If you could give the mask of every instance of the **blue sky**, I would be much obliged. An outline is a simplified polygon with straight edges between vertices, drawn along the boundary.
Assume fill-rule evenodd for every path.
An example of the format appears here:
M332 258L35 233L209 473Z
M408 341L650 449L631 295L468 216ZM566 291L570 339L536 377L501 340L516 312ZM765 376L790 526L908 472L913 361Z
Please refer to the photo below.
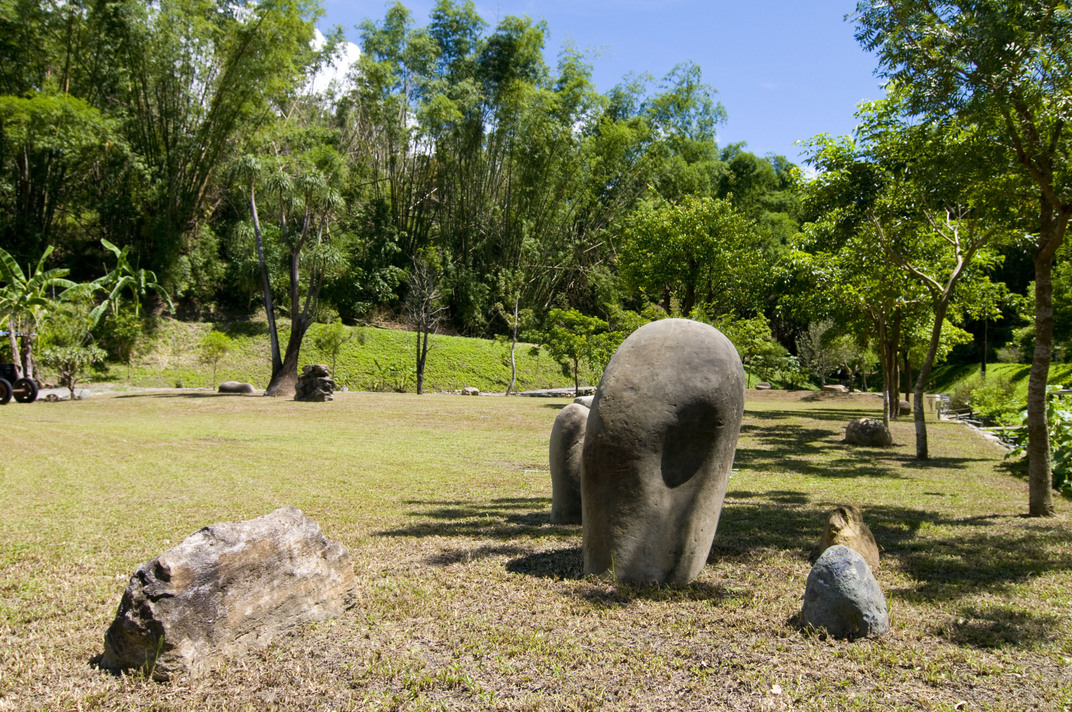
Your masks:
M795 142L820 133L848 134L855 124L853 114L859 101L881 98L881 82L873 73L876 58L860 49L853 37L853 26L843 18L855 8L855 0L707 0L475 0L477 10L491 27L508 14L546 20L550 34L545 56L552 67L563 43L567 41L594 55L594 78L600 92L615 86L628 72L649 73L658 80L680 62L691 60L702 68L705 81L718 91L718 97L728 113L728 120L719 130L719 144L746 142L748 150L761 155L780 154L798 162L803 158ZM320 23L321 29L340 24L354 43L360 39L354 25L366 18L381 21L389 4L380 0L323 0L325 16ZM419 25L425 25L434 0L404 0Z

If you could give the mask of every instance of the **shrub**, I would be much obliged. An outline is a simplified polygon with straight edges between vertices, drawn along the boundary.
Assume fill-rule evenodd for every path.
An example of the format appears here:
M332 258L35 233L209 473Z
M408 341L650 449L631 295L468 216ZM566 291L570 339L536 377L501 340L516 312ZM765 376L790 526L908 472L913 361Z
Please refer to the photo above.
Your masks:
M1015 388L1006 377L999 376L992 376L987 379L983 379L980 384L970 390L969 404L975 414L984 418L1002 425L1014 425L1020 422L1020 412L1024 405L1016 398Z
M1060 386L1047 386L1047 417L1051 455L1052 487L1066 497L1072 498L1072 396L1060 393L1064 389ZM1014 449L1005 458L1024 456L1027 452L1027 410L1021 412L1021 420L1024 427L1017 436Z

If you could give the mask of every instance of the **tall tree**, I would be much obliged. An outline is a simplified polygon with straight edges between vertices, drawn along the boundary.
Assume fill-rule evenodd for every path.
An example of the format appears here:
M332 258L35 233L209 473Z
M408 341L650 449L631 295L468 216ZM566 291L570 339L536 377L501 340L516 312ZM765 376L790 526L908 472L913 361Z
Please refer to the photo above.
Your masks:
M250 134L272 115L273 103L296 89L313 54L310 44L318 6L311 0L168 0L152 5L126 0L93 4L87 22L110 35L108 47L116 54L120 77L113 89L115 94L101 99L121 106L130 142L146 165L151 181L143 226L135 249L142 261L161 275L165 283L175 280L179 256L188 251L211 197L216 175L233 156L240 133Z
M1036 339L1028 390L1029 515L1054 515L1049 438L1046 409L1046 387L1053 343L1052 267L1055 254L1063 243L1072 212L1072 135L1068 129L1072 113L1072 6L1062 0L1025 0L1013 3L996 0L949 0L938 4L924 0L876 0L857 4L857 37L863 46L878 53L882 72L904 88L910 109L926 117L954 116L1004 147L1007 163L1017 165L1022 176L1037 188L1037 203L1033 211Z
M262 294L270 331L272 371L266 395L293 395L296 382L300 350L305 335L317 316L321 291L326 279L340 267L341 257L334 243L332 231L344 204L336 185L345 181L346 164L336 149L338 137L335 132L316 125L319 115L318 107L311 105L306 123L295 120L296 125L289 126L281 122L265 135L260 146L261 157L250 152L234 165L252 222L262 287ZM286 306L290 317L290 329L286 349L281 353L276 323L272 281L273 265L269 264L265 244L270 224L272 237L278 240L285 256ZM266 211L261 209L257 195L265 198Z

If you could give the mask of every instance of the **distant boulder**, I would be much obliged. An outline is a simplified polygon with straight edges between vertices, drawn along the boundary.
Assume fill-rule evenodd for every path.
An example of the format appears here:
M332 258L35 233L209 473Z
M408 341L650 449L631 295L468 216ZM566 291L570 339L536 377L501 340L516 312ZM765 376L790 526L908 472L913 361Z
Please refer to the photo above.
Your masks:
M253 385L249 383L234 381L224 381L219 385L218 392L225 394L252 394L256 392Z
M845 442L857 445L879 447L887 447L892 445L892 436L887 426L880 419L870 418L864 418L851 421L846 428Z

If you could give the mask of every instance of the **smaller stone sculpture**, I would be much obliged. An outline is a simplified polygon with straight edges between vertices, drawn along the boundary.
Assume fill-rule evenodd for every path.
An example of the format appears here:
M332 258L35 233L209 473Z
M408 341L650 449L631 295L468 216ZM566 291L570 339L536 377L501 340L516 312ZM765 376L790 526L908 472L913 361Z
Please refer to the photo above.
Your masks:
M887 632L890 624L886 602L881 589L866 561L859 553L845 546L837 545L826 550L816 563L808 576L801 618L802 627L826 631L835 638L854 638L879 636Z
M878 447L887 447L892 445L892 436L888 428L880 419L864 418L851 421L846 428L845 441L850 444Z
M253 520L215 524L189 536L181 544L140 565L131 578L114 619L105 636L101 667L109 669L140 669L160 681L185 673L195 674L211 665L222 655L240 653L248 648L268 644L273 636L296 624L341 614L352 601L354 577L348 550L339 542L325 539L316 523L290 505Z
M864 521L861 509L852 505L842 505L829 513L822 537L814 554L816 558L832 546L841 545L851 548L862 556L873 571L878 568L880 559L879 550L871 531Z
M848 387L842 384L826 384L821 387L821 391L825 392L848 393L849 390Z
M578 404L590 409L594 400L595 395L586 395L584 396L579 396L575 397L573 403Z
M563 408L555 419L550 438L549 452L552 492L551 523L556 524L580 524L582 520L581 486L585 429L590 409L578 403L571 403Z
M234 381L224 381L219 385L218 392L222 394L252 394L256 392L252 384Z
M318 402L332 401L336 383L331 379L329 370L326 365L318 364L311 364L304 367L303 372L297 382L295 389L295 401Z
M477 387L466 386L461 390L461 395L466 396L480 396L480 391Z

